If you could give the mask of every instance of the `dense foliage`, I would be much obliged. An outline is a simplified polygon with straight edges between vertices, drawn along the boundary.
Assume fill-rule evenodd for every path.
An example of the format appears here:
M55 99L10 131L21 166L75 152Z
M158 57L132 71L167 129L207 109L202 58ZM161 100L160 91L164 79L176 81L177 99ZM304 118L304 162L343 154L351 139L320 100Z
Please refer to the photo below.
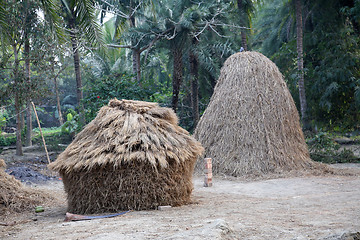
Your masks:
M91 121L97 114L97 113L100 108L108 103L110 99L116 98L121 99L129 99L147 101L152 101L151 96L154 95L156 86L150 82L143 82L142 88L137 84L132 75L128 75L125 73L112 73L114 74L106 75L99 79L94 79L93 81L89 82L85 89L87 94L83 101L86 111L86 115L87 121Z
M360 117L360 72L359 65L360 61L359 48L360 39L358 11L359 1L326 1L304 1L304 58L306 89L310 118L313 122L313 128L317 125L332 129L340 125L346 129L359 128L358 121ZM254 36L254 48L263 52L277 64L288 82L289 87L296 101L298 102L296 56L296 38L295 23L292 2L280 0L265 3L258 13L258 17L254 25L256 32Z
M24 116L31 100L38 106L40 119L44 126L52 127L64 124L63 129L72 134L94 118L98 110L112 98L124 98L158 102L175 110L180 120L180 125L192 132L208 103L219 75L220 69L227 57L239 51L241 47L261 52L273 60L280 68L300 111L299 91L296 10L294 0L255 1L245 0L206 1L194 0L127 1L105 0L40 0L6 1L0 0L0 105L0 127L3 131L13 127L25 129L25 120L32 118L33 125L37 126L34 114ZM309 119L313 130L329 130L354 131L359 130L360 108L360 0L314 0L302 0L303 42L304 78Z

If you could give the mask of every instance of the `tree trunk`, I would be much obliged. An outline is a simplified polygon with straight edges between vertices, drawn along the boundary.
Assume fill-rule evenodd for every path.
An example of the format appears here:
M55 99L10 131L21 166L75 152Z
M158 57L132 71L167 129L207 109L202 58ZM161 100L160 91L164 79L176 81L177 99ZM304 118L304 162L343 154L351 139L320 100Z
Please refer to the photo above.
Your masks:
M245 18L246 17L245 10L243 7L243 1L241 0L237 0L237 3L240 16L241 20L240 21L240 25L243 27L248 27L246 23L247 22ZM247 39L245 30L241 30L241 44L245 51L249 50L248 49L247 44Z
M62 71L60 70L59 74L55 75L54 67L55 63L53 61L52 66L52 70L54 78L54 85L56 97L56 99L58 114L59 122L60 126L62 126L64 122L63 121L63 116L62 116L60 100L58 86L57 78L60 73Z
M199 120L199 103L198 94L199 90L198 81L198 59L196 55L193 51L191 51L189 57L190 66L191 82L191 95L192 109L193 125L193 129L195 129L197 124ZM193 41L193 47L199 42L194 38Z
M22 147L21 130L21 109L19 101L19 94L17 93L15 93L15 101L16 119L16 155L21 156L23 155Z
M182 80L182 72L183 68L182 57L182 50L178 48L176 48L172 50L173 54L173 86L172 105L172 109L176 112L177 110L179 97L179 93Z
M244 51L248 51L247 42L246 32L243 30L241 32L241 38L242 46L244 49Z
M82 101L83 97L82 84L81 74L80 63L80 57L78 49L78 41L76 33L75 23L75 19L71 19L70 22L70 34L73 52L74 66L76 78L77 95L77 99L79 111L79 120L81 125L85 125L84 107Z
M22 105L20 105L20 121L21 129L22 131L25 127L25 114L23 110L24 110Z
M25 35L25 44L24 48L25 62L25 76L27 84L26 108L26 127L27 125L26 131L25 146L32 146L32 124L31 107L30 103L31 99L31 91L32 91L31 87L30 68L30 45L27 33Z
M61 127L64 123L62 114L60 101L59 94L58 86L57 82L57 78L54 78L55 89L56 95L57 109L58 111L59 123Z
M16 155L21 156L23 155L22 147L21 130L22 130L21 125L21 110L20 95L19 97L20 92L19 91L15 91L15 103L16 123ZM13 74L16 90L18 87L19 82L18 75L19 67L18 52L16 47L16 43L13 44L14 56L14 63Z
M133 72L136 77L137 82L141 85L141 78L140 57L140 53L141 53L139 48L135 48L132 50L133 58Z
M141 55L140 48L137 46L136 45L138 44L136 40L134 39L131 40L132 52L132 57L133 69L133 73L136 77L137 82L141 85L141 76L140 59L140 53ZM136 27L136 20L134 15L133 15L129 17L130 28L131 27L133 28ZM132 2L130 2L130 7L132 10Z
M305 92L304 77L303 56L303 33L302 12L302 5L301 0L295 0L296 19L297 39L297 49L298 57L297 55L298 75L299 96L300 102L301 119L303 126L303 128L306 129L308 128L307 107L306 96Z

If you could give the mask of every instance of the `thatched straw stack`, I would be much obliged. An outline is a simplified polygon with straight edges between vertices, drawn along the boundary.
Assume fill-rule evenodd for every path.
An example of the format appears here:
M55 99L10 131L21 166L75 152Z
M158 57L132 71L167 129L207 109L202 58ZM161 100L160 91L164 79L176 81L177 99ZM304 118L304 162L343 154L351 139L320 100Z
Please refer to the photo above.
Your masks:
M12 176L6 173L5 170L6 165L3 159L0 159L0 215L5 215L6 212L12 213L13 212L21 212L31 210L37 205L43 204L53 199L52 197L41 191L28 188L24 187L21 182L17 180Z
M68 211L76 213L86 213L111 212L130 209L134 210L153 209L161 205L167 205L178 206L189 202L193 187L192 182L192 176L196 160L203 150L200 144L183 129L177 125L177 117L171 109L159 107L157 103L115 99L110 101L108 105L101 108L96 118L85 127L63 153L60 154L56 161L50 164L49 168L59 172L63 179L68 201Z
M199 122L193 136L201 142L205 149L205 156L213 158L213 172L234 176L247 176L251 175L260 176L269 173L274 173L293 170L317 168L318 164L310 159L309 154L299 122L299 117L296 107L284 80L276 65L262 54L255 52L241 52L233 55L226 60L223 67L213 95L207 108Z

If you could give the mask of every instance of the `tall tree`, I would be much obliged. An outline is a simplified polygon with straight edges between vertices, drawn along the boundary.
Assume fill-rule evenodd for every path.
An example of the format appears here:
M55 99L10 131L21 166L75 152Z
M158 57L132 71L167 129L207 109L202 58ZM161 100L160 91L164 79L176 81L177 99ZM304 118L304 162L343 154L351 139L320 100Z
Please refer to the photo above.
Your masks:
M172 76L173 84L172 107L176 112L178 105L180 88L182 81L183 73L184 69L183 64L183 56L188 56L191 58L189 67L192 80L192 100L194 113L193 118L195 124L198 118L198 103L197 99L198 97L197 89L198 82L199 60L205 58L199 58L198 53L200 48L198 45L208 45L207 41L212 38L217 38L217 46L223 46L218 39L225 38L225 26L239 29L237 25L230 24L225 17L230 7L228 3L213 1L204 2L202 1L167 1L162 5L163 11L161 14L165 19L165 23L168 29L173 29L167 38L169 50L172 54L173 64L173 72Z
M257 30L254 39L255 47L274 60L286 78L291 92L301 113L300 91L301 85L299 81L299 67L292 63L299 63L301 69L301 64L298 57L302 56L303 69L306 69L304 85L306 89L306 106L305 117L318 125L335 126L334 121L344 126L344 122L356 122L359 115L359 108L360 104L358 79L360 73L357 67L359 61L358 48L360 41L357 28L356 17L354 19L354 4L350 1L325 0L307 1L301 1L302 13L302 24L296 25L296 6L294 1L275 0L266 2L258 13L254 26ZM301 39L301 33L297 34L297 25L303 28L302 48L306 50L306 54L299 54L298 47ZM305 80L311 78L311 82Z
M32 110L31 103L31 95L30 93L32 92L31 85L30 61L30 36L31 28L32 28L37 17L36 14L34 7L34 6L29 5L31 4L29 0L25 0L24 2L26 11L24 35L24 46L25 68L25 76L27 88L26 105L26 129L25 146L31 146L32 144L32 119L31 108Z
M191 79L191 99L193 119L193 128L194 130L200 118L199 111L199 62L198 57L195 51L193 49L189 54L190 71ZM192 48L194 49L198 43L198 39L194 38L192 40Z
M155 3L151 0L143 1L136 0L116 1L113 0L105 3L101 1L103 10L106 11L110 10L115 13L116 18L115 22L115 26L117 30L116 38L112 39L118 43L116 44L108 44L109 47L122 48L130 49L132 53L132 71L139 85L141 85L141 54L145 51L151 49L153 45L167 33L171 29L161 29L157 20L157 17L154 8ZM117 44L122 43L124 44Z
M2 10L6 12L0 14L4 14L7 21L1 23L2 25L0 29L1 33L2 40L2 44L9 44L12 49L13 61L11 65L11 76L14 82L9 86L11 86L10 93L12 93L14 97L15 106L16 122L16 155L23 155L21 134L22 126L21 116L23 107L25 90L24 77L20 64L21 60L21 49L24 43L24 34L26 27L26 17L28 12L23 8L26 7L24 2L19 3L16 1L12 1L2 6Z
M13 82L9 84L10 88L10 92L8 96L14 95L17 132L16 130L17 143L16 154L18 155L22 155L22 144L21 133L23 126L23 107L24 103L29 103L34 90L32 87L33 84L30 80L30 60L31 38L35 36L32 32L34 28L38 24L38 16L37 12L40 8L46 13L46 17L50 17L48 23L60 32L62 32L55 25L57 18L55 14L56 10L55 6L51 0L44 0L40 1L32 0L26 0L24 1L0 1L0 32L3 46L11 46L13 58L13 62L11 66L12 72L11 76L13 80ZM27 115L27 140L26 145L31 145L31 132L32 128L31 123L31 115L28 108ZM37 42L33 38L31 42ZM25 60L24 65L20 64Z
M81 74L80 61L80 51L79 39L84 36L89 41L90 45L102 44L102 37L100 28L96 20L94 4L94 0L61 0L63 5L64 13L64 17L66 22L66 26L69 30L70 36L70 40L72 48L72 53L74 61L74 66L76 79L77 99L80 116L79 118L81 124L85 124L85 116L84 107L82 102L83 96L83 86ZM85 33L82 36L81 33Z
M183 51L182 47L181 47L175 43L172 48L173 66L173 73L172 84L173 88L172 101L171 105L173 110L176 112L177 110L179 98L180 87L182 82L183 74Z
M56 102L58 114L59 122L60 126L62 126L64 122L63 119L62 112L61 108L59 91L58 80L59 75L66 69L67 65L67 64L62 65L60 71L59 69L57 73L55 73L55 68L56 62L53 57L52 59L51 57L51 70L52 76L54 83L54 89L56 98Z
M237 0L237 6L239 11L240 17L240 25L248 27L248 23L247 18L248 18L245 13L246 13L246 9L244 5L244 0ZM247 44L247 38L245 29L242 29L241 32L241 44L245 51L249 50L248 49Z
M241 41L241 45L244 49L246 52L248 49L248 42L247 44L248 38L248 34L250 31L252 18L255 13L255 6L259 5L262 1L263 0L237 0L232 3L235 4L237 8L235 19L242 28L240 29Z
M303 24L302 11L303 7L302 0L295 0L296 23L296 33L297 39L296 37L297 47L297 55L298 77L299 95L300 103L301 115L301 119L303 126L303 128L307 129L309 127L307 113L307 104L305 91L304 76L304 69L303 46Z
M23 92L18 90L21 89L23 85L21 81L20 69L19 64L20 60L19 59L19 47L16 41L12 41L13 52L14 56L13 75L14 82L15 100L16 125L16 155L23 155L22 144L21 134L22 126L21 122L22 104L22 98L21 93Z

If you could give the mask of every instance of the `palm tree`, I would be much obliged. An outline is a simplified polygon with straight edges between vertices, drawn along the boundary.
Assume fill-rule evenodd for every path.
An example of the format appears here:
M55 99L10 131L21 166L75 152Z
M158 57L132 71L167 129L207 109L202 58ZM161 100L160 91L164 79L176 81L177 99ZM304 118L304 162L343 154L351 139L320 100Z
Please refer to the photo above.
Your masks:
M303 29L304 25L302 20L304 6L302 0L279 0L274 2L268 3L268 8L263 10L263 14L260 18L261 23L259 27L261 31L256 37L255 39L262 44L262 51L269 56L276 55L280 50L281 46L285 43L291 42L296 35L297 74L297 82L300 104L300 108L301 120L304 128L308 128L307 105L305 90L304 71L303 42Z
M166 26L168 29L172 29L172 36L167 38L168 42L168 46L172 56L173 63L172 86L173 89L171 105L172 109L176 112L178 106L180 89L183 77L183 57L185 49L189 42L190 33L193 27L193 23L196 21L193 14L197 11L192 8L194 3L195 2L185 1L168 1L162 6L163 8L161 13L165 18Z
M156 14L154 1L150 0L145 1L133 0L118 1L110 0L105 3L100 0L99 2L103 10L106 11L110 10L116 13L115 27L117 30L116 38L112 39L117 43L124 43L122 44L108 44L109 47L118 48L126 48L131 50L132 54L132 70L135 77L139 84L141 85L141 54L146 51L152 48L157 41L164 37L164 35L171 29L162 29L158 20L158 18L162 18Z
M100 28L96 21L95 11L94 6L94 1L90 0L61 0L63 7L64 18L66 23L66 26L69 31L70 39L72 48L72 52L74 61L74 66L76 79L77 99L80 115L79 119L81 124L85 124L84 107L82 101L83 97L82 82L80 64L79 39L82 37L86 37L91 45L102 44L102 37ZM83 36L79 33L85 33Z
M172 108L176 111L178 102L178 98L180 87L182 80L183 62L182 55L189 55L191 82L191 96L193 119L193 127L195 127L199 117L199 95L198 91L199 87L199 67L203 66L212 72L216 68L213 64L212 57L209 57L209 53L204 53L205 48L199 46L208 46L216 39L218 46L222 45L222 41L225 37L225 26L230 26L227 21L226 13L230 5L216 1L200 2L192 1L182 1L178 2L168 1L174 5L169 4L167 9L176 9L169 14L167 22L169 25L173 25L174 32L173 37L169 38L169 44L173 57L173 87ZM206 54L208 58L203 58ZM223 57L216 56L220 59Z
M295 0L296 24L296 30L297 36L296 40L297 44L297 54L298 78L299 94L300 104L301 118L303 126L306 130L309 126L308 127L307 108L307 104L305 91L304 78L304 70L303 49L303 29L302 12L303 6L301 0Z
M27 12L25 21L24 36L24 46L25 68L25 77L27 85L28 91L28 96L26 96L26 124L27 128L26 129L25 146L31 146L32 144L32 140L31 136L32 130L32 124L31 107L30 102L31 104L31 98L30 94L32 90L31 88L30 67L30 33L32 25L33 20L36 19L36 13L34 7L31 7L30 2L31 1L27 0L23 2L25 3L25 9Z
M241 45L244 49L246 51L248 50L247 37L247 29L250 29L251 25L252 17L254 15L255 11L255 6L261 3L263 1L261 0L237 0L232 3L237 6L237 16L234 18L238 19L239 25L242 27L240 31L241 39Z
M190 71L191 79L191 99L193 118L193 128L194 130L200 118L199 111L199 60L197 55L195 51L193 49L189 54ZM195 38L193 38L192 41L192 47L195 48L199 41Z

